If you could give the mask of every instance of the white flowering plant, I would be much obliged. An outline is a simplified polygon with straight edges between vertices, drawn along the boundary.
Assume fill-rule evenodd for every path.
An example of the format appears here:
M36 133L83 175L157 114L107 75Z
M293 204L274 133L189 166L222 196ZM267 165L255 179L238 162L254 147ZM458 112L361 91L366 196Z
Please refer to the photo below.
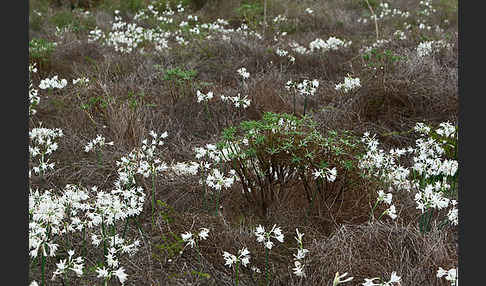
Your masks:
M457 157L457 127L448 122L442 122L435 129L419 121L411 131L418 134L414 147L402 148L395 148L388 151L379 148L379 142L375 137L366 132L361 140L367 147L367 153L360 159L360 167L364 172L365 176L374 176L383 182L383 189L378 191L378 197L374 209L378 202L384 202L391 207L385 211L392 219L396 218L395 206L391 204L392 192L405 191L411 192L416 203L416 209L420 210L420 217L419 226L422 233L430 230L433 216L440 217L443 209L448 211L445 217L439 225L443 226L448 222L452 225L458 225L457 198L458 162ZM407 158L412 163L407 167L401 164Z
M312 81L305 79L300 82L287 81L285 87L288 91L292 90L294 95L293 100L294 115L295 113L296 115L296 99L295 94L297 93L302 96L304 97L304 107L303 116L305 116L307 103L307 97L309 96L313 96L315 93L319 85L319 81L317 79L313 79Z
M232 267L234 263L235 273L235 286L239 285L239 265L242 264L245 268L250 262L250 251L245 247L241 248L243 249L238 250L238 256L237 256L225 251L223 251L223 257L225 261L225 266Z
M281 243L285 242L284 241L284 235L280 227L275 224L270 230L266 231L264 226L258 225L255 230L254 233L257 238L257 242L259 242L263 244L265 251L265 270L266 284L269 285L269 258L270 250L274 247L274 243L271 239L275 239Z
M306 277L306 275L304 269L306 262L305 263L307 252L308 254L309 250L303 247L303 239L302 241L304 234L300 232L299 231L297 227L296 230L296 236L294 237L297 242L297 254L294 254L294 263L293 274L297 276L298 277Z

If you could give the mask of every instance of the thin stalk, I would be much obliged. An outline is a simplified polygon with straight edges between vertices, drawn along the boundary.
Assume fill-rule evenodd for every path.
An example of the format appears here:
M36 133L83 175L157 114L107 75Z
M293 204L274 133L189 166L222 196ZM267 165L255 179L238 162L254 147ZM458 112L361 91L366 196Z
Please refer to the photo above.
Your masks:
M156 173L152 172L152 212L154 212L155 208L155 202L156 204L155 199L155 174ZM153 169L152 171L154 171Z
M86 237L86 227L84 227L83 230L83 256L85 257L87 253Z
M105 226L103 216L102 218L102 231L103 247L103 251L104 255L103 260L103 265L107 264L106 263L107 249L107 248L105 236L106 236Z
M239 276L238 278L239 274L238 272L239 270L239 260L237 260L236 263L235 267L236 267L235 273L236 271L235 280L235 286L238 286L239 280Z
M268 248L265 247L266 263L265 269L266 275L266 285L268 286L269 284L269 271L268 267L269 257L269 252Z
M296 114L296 97L294 92L293 103L293 112L295 116Z
M217 191L215 193L215 208L214 215L216 216L218 212L219 206L219 202L220 198L219 193L220 195L221 190Z
M199 247L198 240L196 240L195 243L196 252L198 253L198 257L199 271L201 273L203 269L202 264L202 257Z
M69 286L69 280L67 276L67 273L64 273L63 284L64 285Z
M307 96L305 96L304 99L304 107L303 116L305 116L306 112L306 108Z
M209 120L211 120L212 117L210 112L209 111L208 105L206 101L205 103L205 108L208 119Z
M123 240L125 237L125 236L128 224L129 218L128 216L126 219L124 228L122 236Z
M374 17L375 29L377 41L379 39L378 26L376 14L374 13L373 9L370 4L368 0L365 0L366 4L367 2L368 8L369 8L371 12Z
M101 168L102 166L102 157L101 152L100 150L96 150L98 161L98 167Z
M370 221L371 223L374 218L374 211L376 208L379 202L379 201L378 199L375 203L375 204L371 210L370 217Z
M43 255L43 251L41 251L41 286L44 286L45 284L45 256ZM42 246L45 247L45 246L46 245Z

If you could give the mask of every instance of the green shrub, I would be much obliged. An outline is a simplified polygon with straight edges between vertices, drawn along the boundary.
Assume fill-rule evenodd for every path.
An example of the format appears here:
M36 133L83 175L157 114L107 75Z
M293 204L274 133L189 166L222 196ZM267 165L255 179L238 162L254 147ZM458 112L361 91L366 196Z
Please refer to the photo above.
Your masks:
M55 49L57 43L49 42L48 40L41 38L34 38L29 41L29 59L31 63L36 63L39 69L43 69L46 64L48 64L50 56Z
M254 1L252 2L248 1L244 1L241 6L236 9L235 11L238 15L244 19L246 23L251 29L255 29L263 19L264 14L264 10L263 1Z
M168 82L170 88L169 89L173 105L177 103L180 98L188 95L192 94L192 88L194 85L194 79L198 72L194 70L186 70L178 68L171 68L173 69L168 69L164 71L163 80Z
M226 159L235 171L243 188L245 196L250 204L259 206L261 215L265 217L269 206L279 200L288 200L295 190L295 186L301 186L311 209L315 205L315 201L322 202L332 197L339 196L350 187L351 176L356 168L358 156L363 149L358 138L345 131L330 131L324 135L316 130L316 124L308 117L300 118L287 114L277 114L269 112L264 114L263 119L259 121L243 121L240 126L227 128L223 131L222 139L217 146L222 150L226 149ZM337 176L332 177L334 170Z

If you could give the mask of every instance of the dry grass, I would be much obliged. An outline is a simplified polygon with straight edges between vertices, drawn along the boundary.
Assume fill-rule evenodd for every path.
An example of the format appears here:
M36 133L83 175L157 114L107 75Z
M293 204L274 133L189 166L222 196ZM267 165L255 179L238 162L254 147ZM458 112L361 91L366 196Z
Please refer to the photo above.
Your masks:
M439 1L443 9L430 19L437 24L446 18L451 20L444 33L450 33L453 49L424 60L417 58L415 49L419 40L417 31L412 32L406 41L390 44L385 47L405 59L378 72L365 68L359 50L363 44L369 45L375 40L374 25L357 24L356 19L366 13L358 1L269 1L269 21L279 13L296 18L298 28L286 37L305 46L317 37L325 40L331 35L354 42L351 48L322 55L296 55L296 62L290 65L271 50L273 37L262 40L236 38L229 41L199 41L184 49L175 49L169 53L155 53L122 55L98 43L86 43L87 34L70 32L66 34L48 60L32 78L35 85L42 79L57 74L71 83L73 79L84 76L90 78L90 86L85 88L69 86L48 96L43 92L37 115L29 122L31 128L41 123L46 127L63 129L64 136L52 158L56 163L56 171L44 179L32 177L31 186L41 189L60 189L69 182L108 190L116 178L116 160L138 146L151 129L159 133L168 131L163 160L168 162L189 161L194 159L193 147L215 142L224 128L248 120L259 120L264 112L293 113L293 97L284 88L286 81L319 78L320 85L315 96L307 100L307 111L318 124L319 131L347 129L358 135L366 131L378 133L387 146L408 145L415 139L407 134L385 136L388 132L409 130L419 121L434 124L448 120L456 123L458 114L457 39L457 18L449 1ZM349 272L357 286L364 278L379 277L388 278L393 270L402 277L403 285L447 285L435 278L437 267L454 267L457 262L457 249L455 233L449 230L432 232L424 236L414 227L416 220L413 198L407 194L396 195L396 204L402 206L403 217L394 224L385 222L368 223L370 205L377 187L359 180L342 197L323 203L307 217L307 204L300 186L296 186L291 200L273 205L266 220L255 214L254 206L248 205L237 185L221 195L221 207L216 216L203 206L202 188L195 177L159 175L156 181L156 197L170 206L171 223L159 216L154 229L151 224L151 205L147 200L143 215L138 218L144 231L141 250L126 265L131 285L233 285L233 272L223 264L222 250L234 253L245 245L252 251L251 263L263 270L265 264L263 247L256 242L251 230L258 224L283 226L286 236L285 243L276 247L271 254L273 279L271 285L328 285L336 272ZM219 18L227 19L235 28L244 20L234 11L243 1L192 1L195 9L188 12L201 18L201 22L211 22ZM172 239L168 236L204 227L211 228L210 239L201 243L201 263L194 249L187 249L180 255L169 256L167 251L157 247ZM304 244L310 251L310 263L305 282L301 283L291 272L291 257L295 250L294 231L297 227L305 233ZM195 94L198 89L228 96L248 95L252 104L247 110L237 110L215 98L209 104L210 118L203 104L196 103ZM106 6L108 1L80 1L80 6L90 9L92 19L98 27L108 31L114 18L111 10L122 4L114 0L111 8ZM197 70L197 75L190 83L180 88L163 79L163 71L177 67ZM100 133L116 145L104 149L102 165L97 164L95 154L83 152L83 146ZM30 36L55 40L53 24L42 17L34 19L37 26L30 28ZM361 79L363 88L351 94L338 93L334 88L348 73ZM32 0L31 9L43 10L48 17L68 8L55 6L53 1ZM240 285L261 285L253 280L251 269L242 269ZM403 10L411 10L419 1L403 0L393 2ZM251 76L245 87L236 71L245 66ZM394 25L380 25L383 35L392 34ZM304 103L302 98L297 98L296 113L302 115ZM38 268L32 268L28 276L39 281ZM151 181L137 178L139 184L150 190ZM311 17L303 12L307 6L315 10ZM130 225L129 232L137 235L137 227ZM191 271L207 273L210 278L205 278ZM88 109L80 107L96 100ZM99 257L99 253L89 253L90 258Z

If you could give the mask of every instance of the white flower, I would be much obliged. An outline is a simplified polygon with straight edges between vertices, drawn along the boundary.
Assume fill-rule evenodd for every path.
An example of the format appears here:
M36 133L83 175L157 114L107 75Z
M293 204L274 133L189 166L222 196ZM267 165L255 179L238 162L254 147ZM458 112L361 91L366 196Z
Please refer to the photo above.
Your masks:
M225 251L223 252L223 256L225 260L225 265L229 267L230 267L238 262L241 262L245 267L249 264L250 254L249 250L245 247L238 251L238 257Z
M437 272L437 278L440 278L444 276L446 280L450 281L451 285L452 286L457 286L458 284L457 270L456 268L452 268L447 271L445 270L441 267L440 266Z
M391 205L386 211L385 209L385 213L393 219L395 219L397 217L396 213L396 209L394 205Z
M304 271L304 265L298 260L297 260L293 262L295 266L296 267L292 268L294 274L299 277L305 277L306 275Z
M98 273L97 277L100 278L105 278L109 277L109 272L103 265L103 268L97 268L96 271Z
M263 243L266 248L270 249L273 247L273 243L271 240L272 237L276 239L280 242L284 242L284 236L282 232L281 231L280 227L276 227L276 225L275 224L269 232L265 232L265 228L263 226L259 225L255 230L254 234L256 235L257 239L257 241Z
M335 277L333 281L333 286L336 286L343 283L351 281L355 277L349 277L343 280L340 279L342 279L348 275L348 273L347 272L341 275L339 275L339 272L336 272Z
M246 68L243 67L237 70L237 71L243 78L245 80L249 78L250 74L251 73L247 72Z
M41 89L46 89L50 88L51 89L55 88L60 89L64 88L67 84L67 80L65 79L59 80L57 74L50 79L48 78L41 80L39 87Z
M374 278L368 279L370 278L364 278L365 280L365 282L360 285L365 286L381 286L381 284L376 284L372 281L380 278Z
M386 204L390 205L392 201L392 193L384 193L384 191L383 190L379 190L378 193L378 199L377 199L380 203L380 201L384 201Z
M207 239L209 231L209 229L205 228L201 228L201 230L198 235L200 238L204 240Z
M187 242L186 246L189 245L191 246L191 248L193 247L195 243L195 239L193 238L193 234L189 232L187 232L182 234L181 235L181 236L184 242Z
M114 272L114 273L118 278L120 282L121 283L123 284L127 279L128 275L124 272L124 268L122 267L119 268L119 269Z
M401 277L399 275L398 277L396 273L394 270L391 274L391 277L389 281L387 282L390 283L399 283L401 281Z
M197 91L197 102L199 103L204 101L208 101L213 98L213 92L209 92L206 94L203 93L198 90Z
M345 76L344 83L342 83L336 84L335 89L339 91L342 91L346 93L350 91L358 88L361 87L360 80L359 78L346 77Z

